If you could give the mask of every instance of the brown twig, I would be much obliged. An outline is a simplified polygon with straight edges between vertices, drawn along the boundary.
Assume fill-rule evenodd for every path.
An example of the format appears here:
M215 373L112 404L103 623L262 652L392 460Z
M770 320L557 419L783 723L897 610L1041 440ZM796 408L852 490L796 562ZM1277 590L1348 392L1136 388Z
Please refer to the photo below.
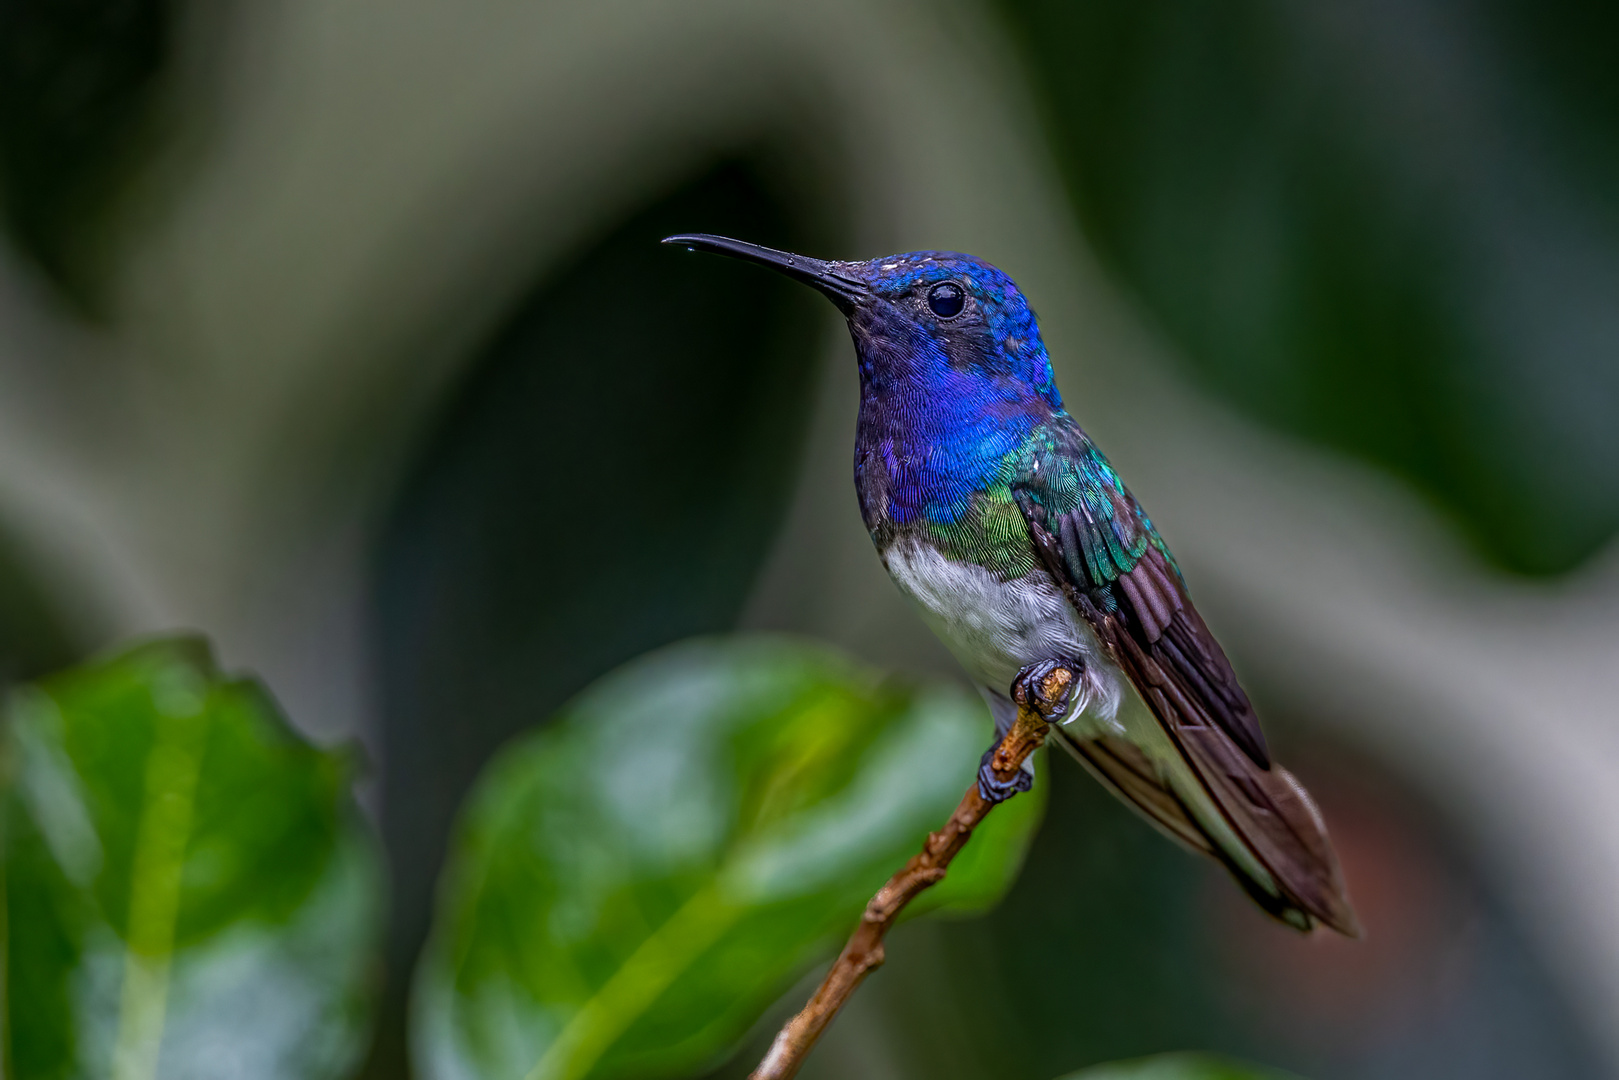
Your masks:
M922 849L871 898L857 928L807 1005L780 1030L770 1049L748 1080L787 1080L796 1075L808 1054L837 1013L868 974L885 962L883 939L905 906L923 891L944 878L949 864L970 838L972 831L996 804L984 797L975 781L945 825L928 837ZM1019 709L1016 721L997 747L990 765L998 781L1012 782L1027 757L1043 744L1048 730L1048 720L1064 708L1077 675L1074 669L1056 661L1025 667L1011 688Z

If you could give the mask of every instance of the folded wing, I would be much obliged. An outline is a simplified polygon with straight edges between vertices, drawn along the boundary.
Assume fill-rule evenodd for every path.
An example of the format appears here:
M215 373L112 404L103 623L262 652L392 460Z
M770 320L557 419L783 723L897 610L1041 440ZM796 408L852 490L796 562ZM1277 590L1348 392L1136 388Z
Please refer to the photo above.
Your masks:
M1320 813L1296 778L1272 762L1256 716L1224 653L1193 606L1178 568L1149 520L1095 447L1074 427L1063 460L1076 463L1067 476L1048 466L1013 489L1042 562L1093 628L1115 663L1127 674L1251 857L1267 870L1272 882L1259 881L1207 833L1142 751L1122 739L1063 736L1069 747L1111 788L1176 839L1223 862L1267 912L1305 930L1318 921L1353 937L1360 931Z

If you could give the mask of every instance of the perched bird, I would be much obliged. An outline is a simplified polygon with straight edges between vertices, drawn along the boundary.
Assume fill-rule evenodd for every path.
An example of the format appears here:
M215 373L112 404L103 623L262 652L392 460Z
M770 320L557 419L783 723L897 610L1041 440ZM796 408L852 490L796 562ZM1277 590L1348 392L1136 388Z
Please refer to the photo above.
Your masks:
M820 290L846 316L857 353L860 393L854 472L863 520L891 577L981 688L1003 734L1017 714L1009 686L1024 666L1057 659L1082 674L1068 713L1051 731L1100 781L1173 839L1222 863L1264 911L1304 931L1320 923L1353 937L1360 931L1322 817L1298 780L1271 760L1258 720L1224 653L1199 615L1173 556L1137 500L1063 406L1035 315L1011 278L983 260L957 253L917 252L861 262L825 262L704 233L664 241L759 263ZM1005 786L987 768L980 771L980 788L993 799L1027 788L1031 776Z

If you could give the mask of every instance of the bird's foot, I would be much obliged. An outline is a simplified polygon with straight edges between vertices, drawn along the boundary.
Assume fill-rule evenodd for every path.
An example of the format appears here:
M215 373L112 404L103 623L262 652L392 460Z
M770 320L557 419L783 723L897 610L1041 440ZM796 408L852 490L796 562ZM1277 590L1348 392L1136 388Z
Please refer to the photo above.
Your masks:
M1012 698L1019 707L1032 709L1048 722L1054 722L1064 717L1075 695L1083 685L1085 668L1083 661L1072 658L1039 661L1021 669L1011 686Z
M1029 791L1033 785L1034 776L1027 768L1019 768L1010 781L998 778L994 769L994 760L1001 741L998 737L995 742L983 755L978 773L978 786L980 794L985 801L993 805L1002 802L1018 793Z
M1018 708L1015 717L1002 713L997 725L995 742L983 756L978 774L978 788L982 799L993 805L1032 788L1034 777L1027 755L1044 740L1048 725L1065 717L1083 683L1084 663L1071 657L1033 663L1020 670L1009 691ZM999 770L995 765L1014 729L1024 732L1014 760L1022 760L1022 765L1006 777L1008 763L1003 761Z

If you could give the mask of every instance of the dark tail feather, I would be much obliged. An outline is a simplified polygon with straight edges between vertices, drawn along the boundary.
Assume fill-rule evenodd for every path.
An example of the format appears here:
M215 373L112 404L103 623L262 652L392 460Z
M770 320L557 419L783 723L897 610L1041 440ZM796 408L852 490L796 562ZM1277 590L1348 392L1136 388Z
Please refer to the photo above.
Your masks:
M1362 929L1349 898L1342 871L1318 808L1298 780L1278 765L1262 770L1219 732L1187 727L1176 733L1184 751L1238 836L1271 874L1281 895L1271 901L1295 909L1306 921L1318 921L1350 937L1361 937ZM1296 919L1282 915L1292 925L1301 925Z
M1319 811L1297 780L1279 766L1260 771L1249 758L1223 739L1215 749L1185 745L1198 733L1183 730L1183 747L1237 834L1273 878L1277 892L1267 889L1206 833L1172 789L1165 785L1146 755L1126 740L1106 736L1083 739L1056 727L1058 739L1103 785L1171 838L1222 863L1248 895L1268 914L1304 932L1319 922L1353 938L1362 935ZM1237 777L1222 767L1215 782L1209 782L1209 758L1241 758L1226 764L1239 773Z

